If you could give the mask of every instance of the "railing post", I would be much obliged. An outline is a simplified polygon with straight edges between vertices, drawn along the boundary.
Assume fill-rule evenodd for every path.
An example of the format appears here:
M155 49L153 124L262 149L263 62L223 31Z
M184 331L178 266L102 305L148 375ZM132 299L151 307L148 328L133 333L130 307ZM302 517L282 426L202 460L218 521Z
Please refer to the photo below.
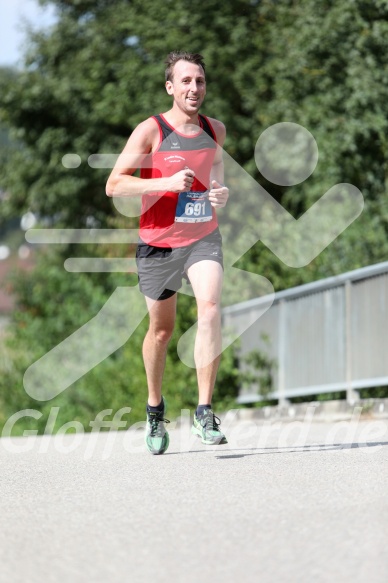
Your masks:
M279 397L278 402L279 406L286 406L289 402L286 397L285 368L285 364L286 336L286 303L284 299L279 301L279 345L278 358L278 389Z
M359 400L359 393L353 389L352 384L352 328L351 324L352 310L352 283L350 279L345 282L345 336L346 358L346 362L345 366L346 370L346 400L351 404Z

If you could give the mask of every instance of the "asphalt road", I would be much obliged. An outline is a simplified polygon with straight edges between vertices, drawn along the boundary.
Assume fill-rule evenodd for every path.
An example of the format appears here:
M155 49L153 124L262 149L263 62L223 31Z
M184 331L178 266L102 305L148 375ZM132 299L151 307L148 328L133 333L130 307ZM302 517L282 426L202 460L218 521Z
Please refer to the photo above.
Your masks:
M388 576L388 420L332 423L240 422L229 424L224 420L229 445L207 448L195 437L191 438L187 424L172 429L170 447L164 456L152 456L144 450L142 430L76 435L0 439L0 559L0 581L9 583L152 582L164 583L209 581L283 583L387 583Z

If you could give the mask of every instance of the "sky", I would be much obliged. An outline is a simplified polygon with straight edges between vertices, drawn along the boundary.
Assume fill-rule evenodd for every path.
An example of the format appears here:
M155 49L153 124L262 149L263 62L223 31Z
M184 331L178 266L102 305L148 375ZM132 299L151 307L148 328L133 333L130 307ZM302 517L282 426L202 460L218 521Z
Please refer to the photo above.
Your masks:
M23 22L28 21L34 28L43 29L49 26L55 22L54 13L53 8L41 8L37 0L0 0L0 66L16 66L20 64L23 51L22 47L25 36L23 32Z

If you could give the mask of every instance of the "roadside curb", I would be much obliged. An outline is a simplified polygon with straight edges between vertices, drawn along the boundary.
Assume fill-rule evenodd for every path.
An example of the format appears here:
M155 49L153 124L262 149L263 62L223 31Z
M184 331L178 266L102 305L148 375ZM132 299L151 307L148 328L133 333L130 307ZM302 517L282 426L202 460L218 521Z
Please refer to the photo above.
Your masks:
M310 420L314 422L329 422L350 420L356 418L362 420L379 420L388 419L388 399L361 399L352 403L343 400L321 401L315 401L295 404L291 403L285 405L267 406L260 408L242 408L236 409L236 415L235 420L245 421L252 420L264 421L269 420L273 421L277 420L286 421L303 421L308 414ZM219 415L221 419L226 417L226 412Z

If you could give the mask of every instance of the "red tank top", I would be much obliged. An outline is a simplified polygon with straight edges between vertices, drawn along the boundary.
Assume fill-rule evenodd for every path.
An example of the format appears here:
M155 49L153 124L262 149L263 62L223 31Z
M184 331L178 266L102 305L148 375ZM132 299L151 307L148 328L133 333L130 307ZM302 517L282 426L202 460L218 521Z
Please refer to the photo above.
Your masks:
M146 158L146 164L141 169L140 178L157 178L170 176L187 167L195 171L195 177L190 191L186 193L162 192L142 195L142 213L140 219L140 238L146 243L154 246L175 248L189 245L201 239L216 229L217 225L217 219L215 211L204 194L210 187L210 173L213 163L217 146L215 133L208 119L204 115L199 115L199 121L200 127L198 133L192 136L187 136L175 130L161 114L152 117L158 122L160 138L158 148Z

